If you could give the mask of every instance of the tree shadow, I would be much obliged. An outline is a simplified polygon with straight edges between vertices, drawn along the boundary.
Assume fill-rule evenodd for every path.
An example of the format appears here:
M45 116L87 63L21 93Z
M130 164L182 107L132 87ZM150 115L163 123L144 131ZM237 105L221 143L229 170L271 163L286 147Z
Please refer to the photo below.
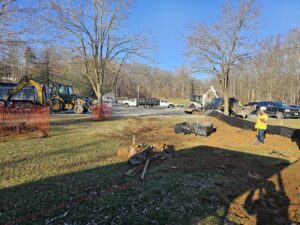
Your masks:
M257 221L256 225L276 225L274 224L287 225L292 223L288 218L288 208L290 204L290 200L285 193L282 180L280 173L277 173L279 188L277 191L275 183L269 180L262 183L262 184L258 189L258 199L254 200L254 194L256 190L255 189L251 190L246 199L244 207L250 215L256 215Z
M206 146L201 146L177 151L171 159L160 162L153 162L146 176L146 182L140 181L139 177L124 177L124 172L130 167L125 163L118 163L39 180L12 187L0 189L1 218L0 223L15 224L44 224L49 221L55 224L85 224L89 223L104 224L226 224L229 207L236 197L250 190L265 189L266 193L258 202L254 202L250 193L245 208L251 213L257 215L257 223L270 219L273 214L258 212L255 207L258 204L269 204L269 199L279 198L274 202L279 202L280 206L273 204L273 211L280 210L286 212L290 201L284 192L283 183L280 191L274 191L273 186L267 179L289 165L289 162L285 160ZM288 221L287 214L280 213L280 221Z
M91 119L91 117L77 118L71 117L69 118L65 118L62 120L60 120L50 121L50 125L53 126L63 126L73 124L79 124L93 121Z
M296 129L293 133L291 137L291 140L296 143L300 151L300 129Z

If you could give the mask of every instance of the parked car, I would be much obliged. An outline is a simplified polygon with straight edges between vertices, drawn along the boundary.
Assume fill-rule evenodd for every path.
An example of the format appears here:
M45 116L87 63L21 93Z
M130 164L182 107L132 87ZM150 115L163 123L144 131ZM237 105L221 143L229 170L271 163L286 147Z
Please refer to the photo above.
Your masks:
M213 111L218 110L224 111L224 99L222 98L217 98L213 99L210 103L205 106L205 111L208 115L209 114ZM229 98L228 102L229 104L229 109L234 105L232 104L238 103L238 100L235 98Z
M293 107L281 102L265 101L260 101L262 102L258 102L256 106L256 113L258 112L260 107L263 106L264 106L267 108L267 112L269 116L279 118L277 119L290 118L300 118L300 109Z
M129 98L127 97L117 97L116 99L116 103L123 104L123 102L129 100Z
M289 105L292 107L298 109L300 109L300 105Z
M245 106L255 106L261 101L250 101L250 102L244 105Z
M136 98L132 98L127 100L122 100L121 104L122 102L122 104L125 108L132 107L136 107L138 106L138 102Z
M166 107L171 108L175 106L173 102L169 102L164 100L160 100L160 102L159 106L164 107Z
M116 102L116 98L115 98L113 93L108 93L104 94L102 98L103 100L111 103L112 104Z
M109 102L111 104L115 103L115 99L111 97L107 97L103 98L103 101Z

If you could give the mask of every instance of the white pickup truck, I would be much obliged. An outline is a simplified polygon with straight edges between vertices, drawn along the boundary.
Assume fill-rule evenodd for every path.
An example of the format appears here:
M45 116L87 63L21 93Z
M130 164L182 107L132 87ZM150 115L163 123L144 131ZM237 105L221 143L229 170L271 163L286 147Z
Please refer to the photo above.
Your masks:
M169 102L164 100L160 100L160 107L166 107L171 108L175 106L173 102Z
M132 107L137 107L138 106L138 102L136 98L131 98L133 99L123 100L122 103L125 108Z

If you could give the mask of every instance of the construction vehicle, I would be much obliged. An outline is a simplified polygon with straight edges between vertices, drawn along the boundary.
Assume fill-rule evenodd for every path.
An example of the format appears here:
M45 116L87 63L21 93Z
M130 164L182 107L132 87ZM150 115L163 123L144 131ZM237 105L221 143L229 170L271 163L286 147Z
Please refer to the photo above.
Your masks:
M247 118L248 115L254 112L255 108L255 106L250 106L252 105L247 106L243 106L235 97L230 97L228 100L229 111L229 115L234 117ZM224 99L222 98L214 98L210 103L206 105L204 110L206 115L210 115L213 111L220 111L224 112Z
M21 78L21 80L16 84L2 84L1 87L3 86L3 89L7 89L6 93L2 93L4 97L0 100L3 101L5 106L11 105L15 102L26 102L30 101L30 102L35 104L46 105L50 104L48 100L49 98L47 90L45 85L42 85L37 81L26 76L25 76ZM37 97L37 101L35 101L35 97L33 101L32 101L27 98L25 99L17 99L17 100L13 98L15 96L20 92L30 86L35 88ZM34 95L34 91L29 94ZM5 90L2 91L5 92Z
M73 87L69 85L65 85L53 82L48 86L43 84L36 79L27 76L23 76L19 82L13 87L9 89L7 94L3 98L2 100L6 106L15 102L11 99L27 86L33 86L36 90L37 95L38 99L38 102L34 102L35 104L46 105L50 107L54 112L60 112L66 110L70 110L68 109L74 110L75 113L80 114L86 111L90 111L92 103L83 97L77 96L79 95L74 94Z
M204 112L204 109L207 104L210 95L212 92L215 98L216 98L220 97L217 94L217 93L213 86L209 86L211 87L202 95L193 95L191 96L189 105L184 110L185 113L190 114L197 112Z
M73 86L69 85L66 85L54 82L52 82L49 86L50 99L51 103L51 108L53 112L59 112L67 110L74 110L75 113L80 114L84 112L91 111L92 101L85 97L80 96L74 93Z

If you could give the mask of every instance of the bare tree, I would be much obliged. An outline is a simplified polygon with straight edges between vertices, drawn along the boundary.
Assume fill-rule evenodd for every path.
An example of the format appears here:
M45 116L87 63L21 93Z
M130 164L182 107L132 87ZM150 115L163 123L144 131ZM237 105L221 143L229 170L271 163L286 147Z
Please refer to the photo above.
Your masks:
M130 59L135 56L142 56L141 50L145 40L143 35L135 35L133 36L121 34L121 23L124 19L130 5L128 1L124 0L95 0L75 1L71 0L65 1L53 0L49 0L49 5L50 11L44 19L51 24L58 28L61 33L60 37L64 39L70 45L80 51L80 56L84 62L85 70L85 74L98 98L101 102L103 94L107 91L111 91L115 86L123 66ZM109 88L104 86L108 78L113 80Z
M20 46L21 42L19 36L20 32L18 27L16 26L18 14L19 10L16 3L16 0L0 0L0 80L6 80L15 81L19 75L20 71L20 63L21 61L19 56L22 52Z
M0 0L0 47L4 47L2 46L7 43L9 37L8 37L11 32L11 29L10 29L12 17L14 13L12 6L15 1L13 0Z
M234 65L240 60L246 57L249 57L252 51L249 47L253 45L249 34L253 29L254 25L259 14L259 10L255 5L255 0L240 0L237 10L229 1L225 3L222 9L222 16L218 23L210 26L202 23L195 24L192 28L192 33L187 38L187 42L190 56L195 60L193 65L196 70L214 75L215 75L220 83L223 92L225 113L227 115L229 114L228 97L228 89L231 70L232 70Z

